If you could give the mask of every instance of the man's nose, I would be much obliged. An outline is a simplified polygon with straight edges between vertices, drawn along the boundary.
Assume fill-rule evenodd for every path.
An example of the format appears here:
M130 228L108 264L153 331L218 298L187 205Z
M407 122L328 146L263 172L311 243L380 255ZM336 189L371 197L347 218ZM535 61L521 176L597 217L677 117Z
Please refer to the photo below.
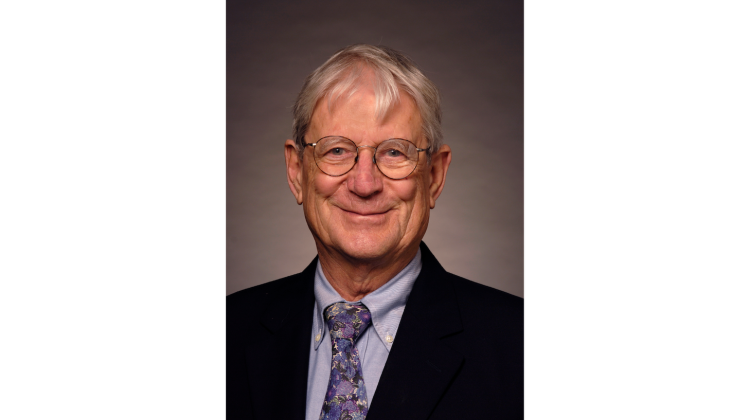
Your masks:
M375 160L375 148L371 146L360 146L356 160L347 180L349 190L361 197L367 197L382 190L383 186L383 177L376 165Z

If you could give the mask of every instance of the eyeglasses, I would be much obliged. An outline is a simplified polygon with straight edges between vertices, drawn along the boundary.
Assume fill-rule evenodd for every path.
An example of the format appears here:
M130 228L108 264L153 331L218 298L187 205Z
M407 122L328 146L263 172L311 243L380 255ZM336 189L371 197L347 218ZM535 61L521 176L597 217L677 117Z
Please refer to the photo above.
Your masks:
M409 176L417 166L419 158L419 153L428 150L418 148L408 140L400 139L390 139L382 142L377 147L365 145L359 147L350 139L338 136L328 136L322 138L315 143L307 143L303 141L304 146L309 146L313 147L314 160L321 171L330 176L336 177L341 176L349 172L357 162L360 148L374 148L373 162L386 177L396 180L403 179Z

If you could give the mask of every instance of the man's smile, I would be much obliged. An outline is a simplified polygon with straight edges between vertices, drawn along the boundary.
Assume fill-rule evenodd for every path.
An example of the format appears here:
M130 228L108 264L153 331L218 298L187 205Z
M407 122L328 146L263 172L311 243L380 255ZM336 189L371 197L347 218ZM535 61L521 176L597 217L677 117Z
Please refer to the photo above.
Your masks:
M371 216L382 215L387 213L392 210L370 210L364 209L358 210L342 208L337 206L339 208L345 212L348 213L361 216Z
M393 209L385 210L362 209L352 210L336 206L341 212L347 220L354 222L360 222L375 223L379 224L385 222Z

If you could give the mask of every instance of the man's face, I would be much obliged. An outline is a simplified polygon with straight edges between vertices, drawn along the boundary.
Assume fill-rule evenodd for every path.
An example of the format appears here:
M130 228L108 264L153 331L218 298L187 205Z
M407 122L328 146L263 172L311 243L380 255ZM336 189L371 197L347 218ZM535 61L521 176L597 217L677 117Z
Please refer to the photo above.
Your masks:
M430 210L441 190L445 173L440 176L439 185L431 186L435 175L427 161L426 152L420 152L419 163L415 171L405 179L392 180L382 174L372 160L374 148L360 148L358 161L350 172L340 177L327 176L315 164L312 148L307 146L295 177L290 172L290 185L298 201L303 203L305 217L319 248L326 252L340 254L358 261L388 261L405 253L414 253L427 228ZM412 99L402 91L397 105L382 119L378 120L375 111L375 94L369 84L364 84L350 97L345 96L329 107L327 100L318 101L305 142L314 143L326 136L342 136L353 140L358 146L367 145L376 147L386 139L397 138L410 140L420 148L426 148L428 144L422 132L421 117ZM294 159L287 149L287 163Z

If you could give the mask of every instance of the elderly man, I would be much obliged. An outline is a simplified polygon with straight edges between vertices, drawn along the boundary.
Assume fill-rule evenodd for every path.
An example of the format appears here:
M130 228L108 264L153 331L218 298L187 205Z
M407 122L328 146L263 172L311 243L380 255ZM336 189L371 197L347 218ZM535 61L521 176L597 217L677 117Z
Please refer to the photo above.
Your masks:
M403 54L386 47L355 45L339 51L308 77L294 107L294 139L286 141L285 150L288 184L298 204L302 205L319 254L302 273L231 294L227 301L227 417L231 419L411 419L520 419L523 415L523 312L522 299L447 273L421 241L427 229L430 212L444 188L452 150L441 142L441 113L437 89Z

